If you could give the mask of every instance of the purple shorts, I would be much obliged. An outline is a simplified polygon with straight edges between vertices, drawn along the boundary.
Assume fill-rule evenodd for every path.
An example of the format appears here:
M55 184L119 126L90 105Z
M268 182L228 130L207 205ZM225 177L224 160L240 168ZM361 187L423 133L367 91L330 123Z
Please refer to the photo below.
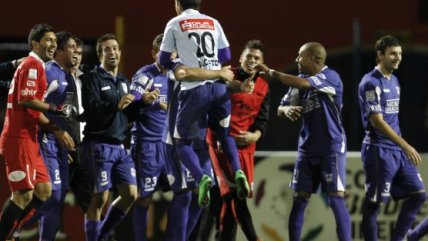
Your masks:
M425 186L423 181L416 166L413 165L403 151L373 145L363 144L361 152L364 169L366 177L365 183L366 187L366 198L372 202L380 203L381 202L386 202L391 195L395 199L400 199L406 197L410 194L417 191L424 190Z
M53 140L46 140L39 142L40 150L43 159L48 170L51 181L52 190L68 190L69 183L69 179L68 174L69 174L68 153L67 149L58 146L57 142Z
M291 187L298 192L300 191L310 193L315 193L321 183L324 192L344 192L346 183L346 153L331 153L323 155L305 155L299 152L296 162L292 179Z
M187 90L179 92L178 99L179 104L176 122L176 128L174 133L174 137L180 139L187 140L204 139L205 130L208 126L215 131L229 128L231 105L230 96L225 83L221 81L217 81L213 83L209 83Z
M162 150L164 143L161 141L157 142L141 141L137 141L136 143L131 145L131 154L134 161L137 173L137 182L139 190L139 196L143 198L152 195L156 191L160 189L163 191L169 191L169 185L166 173L165 163L165 159Z
M127 152L123 145L117 144L108 144L91 141L87 141L82 143L82 161L87 169L92 192L97 193L104 192L112 187L120 184L131 185L137 185L136 180L136 173L134 163L131 157Z

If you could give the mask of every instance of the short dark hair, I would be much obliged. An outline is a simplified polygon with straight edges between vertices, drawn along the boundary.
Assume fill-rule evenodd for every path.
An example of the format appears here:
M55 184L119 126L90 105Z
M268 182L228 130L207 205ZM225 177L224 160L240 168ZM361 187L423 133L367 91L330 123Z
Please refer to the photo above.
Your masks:
M176 0L179 4L181 6L182 10L190 9L194 9L199 10L201 5L201 0Z
M102 43L109 40L116 40L119 44L118 38L116 37L117 36L111 33L109 33L104 35L103 35L97 39L96 46L97 55L98 53L99 55L102 51L101 47L101 43Z
M383 55L385 52L386 48L391 47L400 46L398 39L390 35L387 35L383 36L375 42L375 50L378 51L380 51Z
M54 31L53 27L48 24L44 23L42 24L38 24L34 25L30 31L28 38L28 43L30 47L31 50L32 48L32 41L40 42L40 41L44 36L46 32L54 32Z
M264 44L259 40L251 40L247 42L244 48L244 50L249 49L257 49L261 51L263 54L265 50Z
M163 38L164 35L162 34L158 34L154 39L152 43L152 48L155 49L159 49L162 42Z
M76 38L73 33L62 31L56 33L57 41L57 49L64 50L65 46L67 43L69 39L74 39Z
M83 47L83 43L84 44L82 39L78 37L74 36L76 37L74 38L76 42L76 46L79 47Z

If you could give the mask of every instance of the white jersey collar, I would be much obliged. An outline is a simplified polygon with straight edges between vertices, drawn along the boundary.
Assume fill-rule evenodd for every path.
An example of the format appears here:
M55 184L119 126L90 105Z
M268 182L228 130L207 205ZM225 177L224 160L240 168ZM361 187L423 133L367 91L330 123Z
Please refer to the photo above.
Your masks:
M199 14L201 13L197 10L193 9L187 9L180 14L185 15L194 15Z
M32 56L33 57L41 63L44 69L45 69L46 65L46 63L33 51L32 50L29 54L29 56Z

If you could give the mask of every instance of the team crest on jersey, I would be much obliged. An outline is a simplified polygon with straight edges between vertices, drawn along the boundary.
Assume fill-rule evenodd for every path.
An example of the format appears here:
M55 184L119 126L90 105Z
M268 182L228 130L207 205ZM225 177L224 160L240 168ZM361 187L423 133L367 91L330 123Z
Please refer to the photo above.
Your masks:
M375 96L376 98L375 92L374 90L370 90L365 92L366 97L366 101L375 101Z
M28 78L31 79L37 79L37 69L30 68L28 74Z
M214 30L214 21L210 19L187 19L179 22L180 27L183 33L184 32L190 30Z
M149 79L150 78L144 75L143 75L139 77L137 81L138 83L144 86L146 85Z

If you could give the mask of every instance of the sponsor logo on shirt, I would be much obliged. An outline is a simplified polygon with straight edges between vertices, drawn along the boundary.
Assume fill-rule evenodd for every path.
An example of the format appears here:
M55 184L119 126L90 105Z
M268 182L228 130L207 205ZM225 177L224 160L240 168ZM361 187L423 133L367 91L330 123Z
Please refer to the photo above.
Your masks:
M385 113L398 113L399 111L399 99L389 99L391 100L386 100Z
M109 86L104 86L106 87L102 87L101 90L103 91L110 90L111 87Z
M382 90L386 93L390 93L390 89L384 89Z
M36 84L35 81L29 80L26 82L26 85L29 87L35 87Z
M365 92L366 100L367 102L374 101L375 101L376 97L375 91L374 90L370 90Z
M210 19L187 19L179 22L180 27L183 33L184 32L190 30L214 30L214 21Z
M37 79L37 69L30 68L28 74L28 78L31 79Z
M16 171L12 171L14 172L9 173L8 178L11 182L17 182L21 181L26 177L26 173L24 171L18 170Z
M21 90L21 96L33 96L35 95L37 91L36 90L28 89L23 89L25 90Z

